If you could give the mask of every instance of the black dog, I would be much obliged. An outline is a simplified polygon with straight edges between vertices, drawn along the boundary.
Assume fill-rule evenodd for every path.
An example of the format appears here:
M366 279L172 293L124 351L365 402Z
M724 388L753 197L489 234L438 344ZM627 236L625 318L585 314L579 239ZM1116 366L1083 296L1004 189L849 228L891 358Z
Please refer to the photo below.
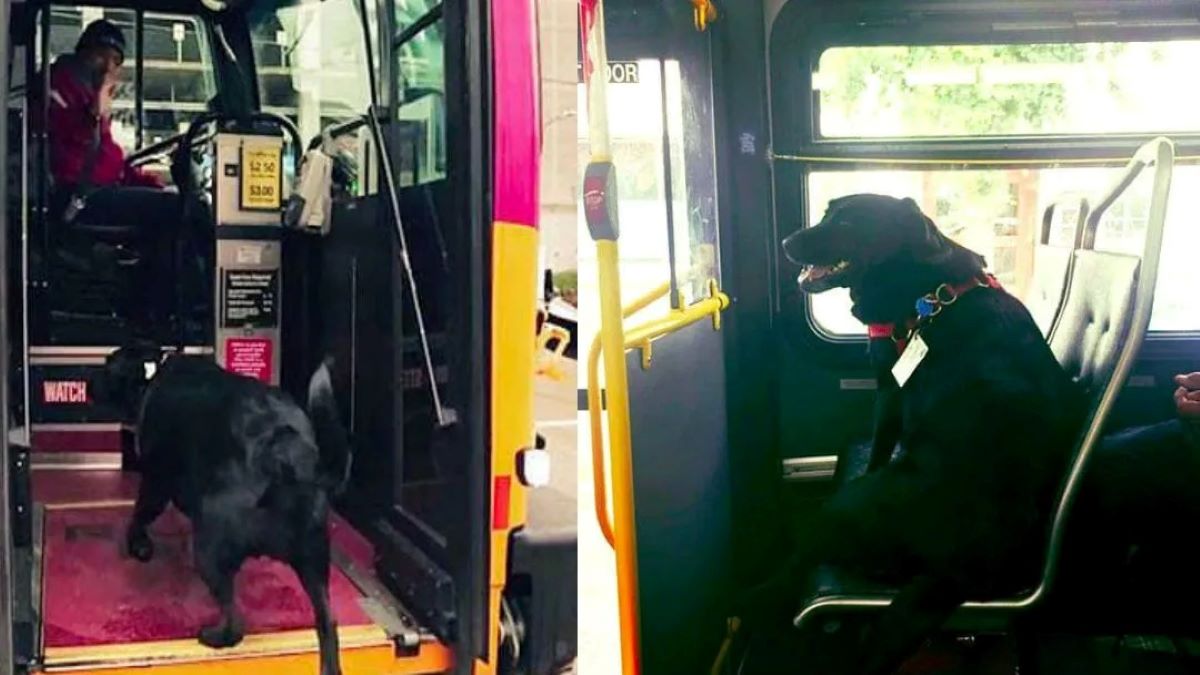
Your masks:
M330 547L326 528L330 497L342 489L349 473L350 445L339 419L333 395L329 360L314 373L308 391L309 416L288 395L257 380L227 372L207 358L173 355L160 364L160 348L144 344L124 347L111 354L92 385L97 401L120 409L137 422L137 440L142 481L127 535L127 553L143 562L151 559L154 548L146 530L171 501L193 522L195 567L222 609L219 624L202 629L198 639L214 649L238 644L244 635L234 607L234 578L245 558L262 554L284 561L294 569L313 606L320 649L322 675L340 674L338 638L328 598Z
M855 317L872 326L871 356L879 381L871 470L846 484L804 525L789 563L771 581L749 593L741 608L750 626L787 625L796 609L802 586L820 562L900 586L900 593L868 633L852 663L837 666L858 675L892 671L964 601L1010 594L1036 581L1044 549L1050 508L1083 418L1083 393L1060 367L1027 309L985 275L983 258L944 237L912 200L873 195L855 195L834 200L819 224L792 234L782 243L789 260L807 268L799 280L802 292L817 293L836 287L849 287Z

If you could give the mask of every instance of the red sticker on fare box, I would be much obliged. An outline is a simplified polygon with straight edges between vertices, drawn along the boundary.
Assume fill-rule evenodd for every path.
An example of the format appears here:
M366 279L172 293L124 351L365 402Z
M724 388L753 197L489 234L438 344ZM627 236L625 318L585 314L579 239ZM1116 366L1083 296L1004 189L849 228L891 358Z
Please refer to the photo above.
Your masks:
M226 341L225 348L225 366L227 370L234 373L251 377L269 383L272 377L273 345L271 339L261 338L231 338Z

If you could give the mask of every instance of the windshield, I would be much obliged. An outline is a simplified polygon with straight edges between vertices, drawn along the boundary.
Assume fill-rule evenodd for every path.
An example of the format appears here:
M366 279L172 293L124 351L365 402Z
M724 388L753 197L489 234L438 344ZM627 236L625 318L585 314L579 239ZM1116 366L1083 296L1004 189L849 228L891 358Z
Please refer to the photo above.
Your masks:
M251 28L260 99L263 110L283 115L296 122L306 143L327 126L366 114L370 103L369 80L361 25L356 0L326 0L322 2L302 2L288 6L255 11L251 16Z

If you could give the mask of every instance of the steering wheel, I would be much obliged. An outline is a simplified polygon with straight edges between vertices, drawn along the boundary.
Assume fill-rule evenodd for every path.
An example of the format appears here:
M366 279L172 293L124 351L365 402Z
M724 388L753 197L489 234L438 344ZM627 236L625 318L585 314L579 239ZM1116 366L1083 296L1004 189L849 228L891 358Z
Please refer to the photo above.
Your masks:
M132 168L144 165L162 156L173 153L184 139L187 133L179 133L133 152L126 157L125 163ZM209 133L202 137L194 139L191 143L192 150L202 149L205 143L211 140L213 134Z

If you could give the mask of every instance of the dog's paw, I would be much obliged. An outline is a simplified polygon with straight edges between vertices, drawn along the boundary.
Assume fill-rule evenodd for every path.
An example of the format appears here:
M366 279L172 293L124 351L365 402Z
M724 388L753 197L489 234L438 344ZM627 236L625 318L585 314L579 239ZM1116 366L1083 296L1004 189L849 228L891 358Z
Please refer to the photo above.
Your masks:
M200 643L214 649L221 649L235 646L243 640L243 634L241 628L234 622L228 623L222 622L216 625L202 628L198 637Z
M152 559L154 552L154 548L153 543L147 533L143 532L139 534L130 533L127 539L126 548L128 555L142 562L147 562Z

